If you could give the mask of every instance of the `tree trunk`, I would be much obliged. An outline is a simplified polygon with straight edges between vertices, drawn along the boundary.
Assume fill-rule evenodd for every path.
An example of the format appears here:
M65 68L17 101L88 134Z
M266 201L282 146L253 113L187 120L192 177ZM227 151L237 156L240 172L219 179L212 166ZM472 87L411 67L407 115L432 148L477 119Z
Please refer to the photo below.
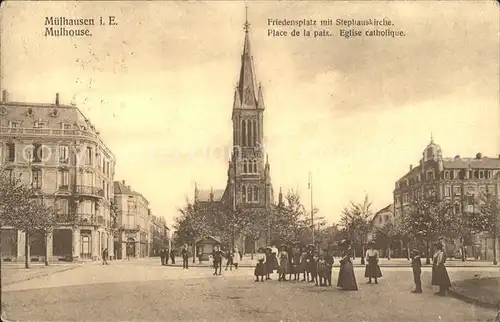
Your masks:
M429 245L429 241L427 238L426 243L426 264L429 265L430 263L430 256L429 252L430 253Z
M387 255L387 259L390 260L391 258L391 247L389 243L387 251L388 252Z
M495 231L493 234L493 264L496 265L498 264L496 250L497 239L497 235Z
M365 251L365 246L363 242L362 247L361 261L361 265L365 265L365 255L364 257Z
M48 257L48 251L47 247L48 243L48 233L46 232L44 232L45 248L44 253L45 251L44 258L45 256L44 262L45 266L49 266Z
M197 263L196 262L195 259L196 261L196 244L193 243L193 248L192 246L193 250L193 264Z
M407 260L410 260L410 256L411 258L410 254L411 250L410 252L410 242L408 241L406 245L407 246L406 249Z
M27 230L25 233L25 268L29 269L30 255L29 238L29 234Z
M464 243L465 245L465 239L463 236L461 239L461 253L462 251L461 258L462 262L465 262L466 260L466 251Z

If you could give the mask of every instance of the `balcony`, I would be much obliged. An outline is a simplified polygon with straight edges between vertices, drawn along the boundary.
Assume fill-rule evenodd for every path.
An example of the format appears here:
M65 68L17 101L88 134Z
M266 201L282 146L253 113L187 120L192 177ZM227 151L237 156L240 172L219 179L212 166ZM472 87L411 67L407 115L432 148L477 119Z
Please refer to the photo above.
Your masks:
M76 217L76 223L80 225L96 225L97 223L96 216L93 214L78 213Z
M91 196L100 198L104 197L104 193L103 189L97 187L81 185L74 185L73 188L73 192L76 194Z
M120 228L124 230L136 231L140 231L141 228L140 225L123 224L122 224Z
M38 136L47 136L70 137L84 137L100 140L97 134L91 132L75 129L62 129L40 128L20 128L0 127L0 134L13 134L17 135Z

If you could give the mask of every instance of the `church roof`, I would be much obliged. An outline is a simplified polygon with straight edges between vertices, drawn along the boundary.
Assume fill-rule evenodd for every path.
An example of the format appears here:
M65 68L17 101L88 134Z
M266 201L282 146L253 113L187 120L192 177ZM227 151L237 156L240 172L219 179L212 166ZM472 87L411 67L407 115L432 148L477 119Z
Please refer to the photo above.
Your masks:
M219 201L221 200L225 190L223 189L202 189L198 190L197 200L201 202L206 201L210 201L211 199L211 194L213 191L213 201Z

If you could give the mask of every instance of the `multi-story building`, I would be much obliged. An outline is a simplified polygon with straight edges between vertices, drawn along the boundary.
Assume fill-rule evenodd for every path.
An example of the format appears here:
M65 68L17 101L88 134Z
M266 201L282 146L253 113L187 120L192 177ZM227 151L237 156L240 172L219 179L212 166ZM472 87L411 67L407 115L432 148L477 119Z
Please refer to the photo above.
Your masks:
M150 237L151 235L150 241L151 241L149 249L151 250L149 256L154 256L158 255L162 248L169 248L169 229L167 225L164 217L157 217L153 215L150 210Z
M105 247L113 254L113 246L111 208L113 197L113 180L115 165L115 157L101 139L98 131L85 115L76 106L60 104L58 93L53 104L10 102L4 90L0 110L0 165L12 175L21 178L22 182L39 190L44 202L55 207L65 220L49 237L46 244L40 233L34 233L30 238L30 260L43 260L46 246L49 260L59 260L98 259ZM24 244L24 233L8 227L2 227L2 256L4 260L16 261L25 257Z
M209 201L224 203L233 208L239 207L248 208L259 208L265 211L271 207L274 202L270 171L270 165L264 150L264 115L265 107L262 86L256 82L254 63L250 45L249 32L249 24L247 20L244 25L245 34L239 74L239 80L234 91L234 97L232 109L232 117L233 129L232 133L233 143L233 152L228 165L226 189L199 190L195 188L195 202L204 202ZM258 246L265 246L266 242L270 242L270 233L266 231L257 242L244 236L238 236L236 243L243 252L254 252Z
M492 158L486 157L479 153L473 158L464 158L459 155L452 158L443 158L441 147L434 142L433 138L423 152L422 158L419 165L415 167L410 165L409 172L396 182L394 193L394 212L396 217L403 216L410 211L410 203L416 197L434 194L441 198L450 200L458 204L461 211L474 212L474 198L481 193L490 193L500 198L500 156ZM474 247L468 247L468 256L480 257L486 259L492 258L493 238L487 234L483 234L475 238ZM447 244L447 251L452 253L459 245Z
M135 191L123 181L114 181L114 196L117 213L115 228L116 229L115 238L115 254L118 259L134 257L140 258L147 257L154 253L152 246L156 232L162 233L158 237L168 243L168 228L165 223L153 216L149 207L149 201L141 194Z

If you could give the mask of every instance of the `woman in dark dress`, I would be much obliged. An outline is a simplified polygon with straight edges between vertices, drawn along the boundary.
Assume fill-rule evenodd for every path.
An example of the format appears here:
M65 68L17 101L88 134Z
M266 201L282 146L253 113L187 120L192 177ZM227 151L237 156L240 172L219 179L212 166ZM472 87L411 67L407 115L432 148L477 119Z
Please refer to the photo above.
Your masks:
M366 267L364 276L369 279L368 284L371 284L372 280L373 277L376 285L377 283L378 285L378 278L382 277L382 274L378 262L379 264L379 255L378 251L374 248L375 244L374 242L370 242L369 244L369 248L366 253L365 259L367 264Z
M357 291L358 289L356 278L354 273L354 269L353 264L351 260L352 249L350 247L350 242L346 241L342 243L344 247L347 248L344 252L343 257L340 261L340 266L337 286L343 290L353 290Z
M447 291L450 286L451 288L451 282L449 277L445 266L446 258L446 254L444 253L443 246L440 242L434 244L435 249L435 253L433 257L432 276L432 285L436 285L439 286L439 292L435 293L436 295L445 296Z
M265 250L266 259L265 264L266 276L266 280L271 280L270 275L272 272L273 274L274 266L274 262L272 256L271 249L272 251L271 247L266 247Z

